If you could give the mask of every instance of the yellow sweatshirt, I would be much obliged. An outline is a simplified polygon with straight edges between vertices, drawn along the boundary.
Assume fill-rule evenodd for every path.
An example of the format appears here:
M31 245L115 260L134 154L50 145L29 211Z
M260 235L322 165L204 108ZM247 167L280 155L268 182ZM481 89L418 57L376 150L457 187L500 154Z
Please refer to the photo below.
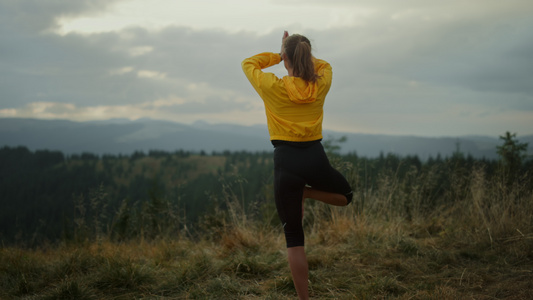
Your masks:
M252 85L264 102L270 140L294 141L299 142L319 140L322 136L323 107L326 95L330 89L332 78L332 68L325 60L314 59L315 73L320 76L315 83L308 82L298 77L285 76L281 79L272 73L266 73L261 70L280 63L281 59L280 55L276 53L262 53L246 59L242 62L242 69Z

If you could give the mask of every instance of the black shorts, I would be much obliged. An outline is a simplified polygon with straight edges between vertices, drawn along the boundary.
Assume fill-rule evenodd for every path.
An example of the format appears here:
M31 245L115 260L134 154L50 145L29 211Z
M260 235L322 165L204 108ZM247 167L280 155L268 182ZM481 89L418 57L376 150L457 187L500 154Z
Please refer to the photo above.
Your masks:
M280 219L283 225L287 246L288 247L304 246L304 236L302 224L302 204L303 190L306 185L318 190L345 195L349 204L352 200L352 191L349 184L343 175L331 166L323 147L319 141L299 144L281 143L275 143L274 157L275 171L274 183L276 207Z

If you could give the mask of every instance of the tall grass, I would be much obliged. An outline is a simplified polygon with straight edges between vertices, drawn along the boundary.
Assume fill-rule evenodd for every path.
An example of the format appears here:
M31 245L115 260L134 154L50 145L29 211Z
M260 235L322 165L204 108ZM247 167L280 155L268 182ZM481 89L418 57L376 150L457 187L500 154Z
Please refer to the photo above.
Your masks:
M459 299L464 298L487 299L497 298L526 299L533 291L533 192L526 180L519 180L510 185L500 176L489 176L481 166L468 170L451 168L447 171L449 183L446 189L439 188L443 170L410 168L403 177L394 172L382 172L374 186L365 185L359 167L345 164L341 166L356 189L357 195L352 206L337 208L310 200L306 200L304 222L311 294L315 299ZM154 194L152 202L136 211L124 203L108 228L96 213L87 212L101 210L106 194L92 193L89 202L79 201L77 226L74 239L57 246L45 246L34 250L10 247L0 248L0 299L293 299L296 295L287 265L282 230L276 219L271 194L265 193L266 202L246 206L239 185L247 183L241 178L222 178L223 194L209 196L219 205L193 228L185 228L176 207Z

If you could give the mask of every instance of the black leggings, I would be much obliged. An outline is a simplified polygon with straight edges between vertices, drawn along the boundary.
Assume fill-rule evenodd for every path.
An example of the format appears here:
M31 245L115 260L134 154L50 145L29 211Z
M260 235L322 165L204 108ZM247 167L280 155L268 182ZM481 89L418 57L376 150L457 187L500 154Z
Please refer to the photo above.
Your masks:
M351 203L353 194L350 186L345 177L331 166L321 143L316 142L307 147L296 147L285 144L276 145L274 152L275 175L274 179L275 199L277 211L280 219L283 225L287 247L304 246L304 234L302 224L302 200L304 187L308 185L317 190L345 195L347 199L347 203Z

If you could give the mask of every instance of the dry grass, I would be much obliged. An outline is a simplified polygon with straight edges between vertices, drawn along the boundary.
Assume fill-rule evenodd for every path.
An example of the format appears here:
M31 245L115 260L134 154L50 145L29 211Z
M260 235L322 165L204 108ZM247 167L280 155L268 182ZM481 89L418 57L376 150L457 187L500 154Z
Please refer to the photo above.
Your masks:
M383 179L381 188L367 197L364 206L359 200L347 208L334 208L307 200L304 220L310 276L310 289L314 299L525 299L533 293L533 192L519 186L508 187L495 180L487 180L482 170L474 170L461 198L452 203L443 203L430 211L419 208L411 211L408 219L401 207L416 207L422 196L415 191L398 197L403 183ZM216 216L212 226L206 229L212 232L201 239L188 237L157 239L149 241L131 240L123 243L104 241L73 245L63 245L36 249L0 248L0 298L5 299L294 299L296 295L287 265L282 228L248 219L239 206L240 200L229 203L227 213Z
M1 249L2 298L69 299L128 299L139 298L162 299L293 299L295 294L287 267L283 240L275 232L258 232L251 228L229 228L218 240L208 241L187 240L116 243L105 242L83 246L33 250L7 248ZM464 298L487 299L497 298L524 299L533 291L533 279L531 257L532 241L526 237L520 240L504 240L496 246L454 243L445 236L416 237L409 226L396 222L374 224L366 219L348 220L340 217L335 221L324 221L314 226L307 243L311 293L317 299L374 299L387 298L410 299L451 299Z

